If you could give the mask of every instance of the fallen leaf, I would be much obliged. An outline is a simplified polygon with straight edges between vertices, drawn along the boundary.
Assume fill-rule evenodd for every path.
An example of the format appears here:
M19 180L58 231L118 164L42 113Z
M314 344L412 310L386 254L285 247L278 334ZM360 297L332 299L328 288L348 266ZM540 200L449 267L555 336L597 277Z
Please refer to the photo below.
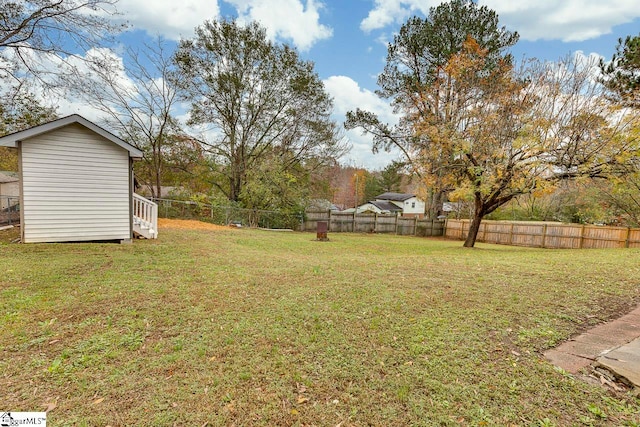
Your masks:
M101 398L97 399L92 402L93 405L99 404L105 400L104 396L103 398Z
M51 402L43 405L45 408L45 412L47 412L51 411L57 407L57 405L55 402Z
M299 396L297 400L297 403L300 404L304 403L309 401L309 399L305 397L301 396Z
M215 356L211 356L213 357L210 357L209 361L214 361L218 358Z
M53 340L48 343L49 345L54 344L60 341L59 339L55 339L57 340Z
M295 409L291 409L290 414L293 415L297 415L300 413Z
M172 405L172 407L176 408L177 406L178 408L178 404L175 402L173 402Z

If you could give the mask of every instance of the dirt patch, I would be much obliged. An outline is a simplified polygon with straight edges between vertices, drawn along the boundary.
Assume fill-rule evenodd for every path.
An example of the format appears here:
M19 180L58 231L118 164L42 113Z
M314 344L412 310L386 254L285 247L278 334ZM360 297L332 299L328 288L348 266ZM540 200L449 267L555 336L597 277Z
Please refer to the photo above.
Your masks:
M0 230L0 244L6 244L14 242L20 239L20 228L18 227L11 227L13 228L3 229L5 230Z
M194 230L227 230L231 229L230 227L219 225L209 223L195 220L186 220L174 219L158 218L158 227L161 228L187 229Z

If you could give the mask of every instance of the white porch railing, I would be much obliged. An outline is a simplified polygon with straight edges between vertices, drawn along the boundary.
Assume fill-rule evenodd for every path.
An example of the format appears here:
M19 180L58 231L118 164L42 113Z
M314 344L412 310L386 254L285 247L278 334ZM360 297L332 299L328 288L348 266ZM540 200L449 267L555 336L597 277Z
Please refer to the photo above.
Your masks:
M157 204L135 193L133 195L133 232L148 239L153 239L157 238L158 208Z

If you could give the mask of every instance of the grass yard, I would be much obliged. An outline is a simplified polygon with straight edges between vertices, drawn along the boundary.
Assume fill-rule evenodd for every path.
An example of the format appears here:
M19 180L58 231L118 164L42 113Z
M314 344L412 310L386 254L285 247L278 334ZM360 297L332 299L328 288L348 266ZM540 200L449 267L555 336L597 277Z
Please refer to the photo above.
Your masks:
M612 391L561 372L545 361L540 352L593 325L628 311L640 301L640 250L543 250L486 245L468 251L458 242L383 235L330 234L331 242L313 242L314 234L282 233L254 230L191 230L163 228L157 241L136 241L131 245L103 244L0 244L0 410L48 412L49 426L167 426L369 426L496 425L503 426L640 425L640 400L629 393Z

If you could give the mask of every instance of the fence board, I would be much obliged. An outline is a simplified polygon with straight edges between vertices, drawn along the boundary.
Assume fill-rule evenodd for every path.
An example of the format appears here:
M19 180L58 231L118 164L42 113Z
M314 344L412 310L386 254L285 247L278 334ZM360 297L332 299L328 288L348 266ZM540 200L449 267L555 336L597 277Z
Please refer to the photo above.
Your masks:
M401 235L416 235L425 237L434 236L442 236L444 233L444 221L436 220L419 219L412 217L404 217L393 214L382 214L360 213L359 214L330 211L307 211L305 220L303 226L303 231L315 231L317 222L322 221L328 222L330 232L362 232L393 233Z
M640 248L640 229L629 229L628 232L628 236L626 240L626 246L630 248Z
M477 241L481 242L531 247L562 248L625 248L640 248L640 229L633 229L621 227L612 227L589 225L540 222L496 221L484 220L481 224ZM445 226L444 236L451 239L465 240L471 221L448 219Z
M398 217L397 222L397 229L396 234L403 235L416 235L416 219L410 218Z

